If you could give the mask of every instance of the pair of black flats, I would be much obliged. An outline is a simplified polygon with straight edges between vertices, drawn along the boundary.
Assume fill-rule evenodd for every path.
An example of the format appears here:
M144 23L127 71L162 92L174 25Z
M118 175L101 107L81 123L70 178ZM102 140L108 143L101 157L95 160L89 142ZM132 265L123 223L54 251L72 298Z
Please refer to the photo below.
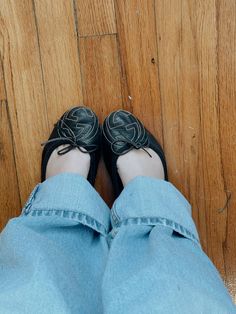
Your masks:
M146 148L150 148L156 152L162 161L165 176L165 180L168 180L166 162L164 153L159 143L154 137L144 126L139 119L129 112L124 110L119 110L111 113L105 120L101 129L97 116L89 107L79 106L71 109L64 113L55 125L48 141L44 144L44 148L42 156L41 175L41 180L45 181L47 163L53 151L60 145L67 144L61 149L56 152L60 155L65 154L76 147L84 153L89 153L91 158L89 173L87 179L94 186L99 161L102 151L106 167L111 177L114 188L115 196L119 196L123 188L122 182L118 173L116 164L119 156L125 154L132 149L143 149L151 157Z

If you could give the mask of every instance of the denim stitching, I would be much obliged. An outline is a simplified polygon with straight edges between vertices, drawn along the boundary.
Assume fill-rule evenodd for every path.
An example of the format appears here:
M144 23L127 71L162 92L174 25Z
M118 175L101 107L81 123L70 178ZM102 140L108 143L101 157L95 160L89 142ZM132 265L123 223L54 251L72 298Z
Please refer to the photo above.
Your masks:
M32 203L35 198L37 192L39 188L39 186L42 184L38 183L40 184L37 184L31 193L29 197L22 210L22 211L21 215L28 214L32 205Z
M112 219L118 223L121 219L116 210L116 204L114 204L112 209L111 212Z
M114 222L115 227L118 228L124 225L138 224L139 225L144 224L142 225L153 224L163 225L169 227L175 231L181 234L187 238L189 238L195 242L199 245L200 245L199 240L196 236L187 229L181 225L175 222L165 218L159 217L132 217L134 218L129 218L122 221L117 222L119 223Z
M41 209L36 209L29 212L25 212L21 214L26 216L29 215L34 217L37 216L52 216L54 215L59 216L65 218L72 219L78 221L87 225L104 235L108 235L108 229L102 224L89 215L74 211L66 210L57 210L53 209L49 210Z
M114 211L111 211L111 215L112 219L115 223L119 223L120 219L119 218Z

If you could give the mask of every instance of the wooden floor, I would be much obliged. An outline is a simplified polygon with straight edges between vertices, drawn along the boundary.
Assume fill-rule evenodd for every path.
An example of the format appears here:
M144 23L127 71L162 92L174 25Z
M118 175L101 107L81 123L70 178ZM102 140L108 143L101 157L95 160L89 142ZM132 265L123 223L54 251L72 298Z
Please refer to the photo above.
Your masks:
M4 226L9 218L18 215L31 190L40 178L41 143L47 139L53 124L65 110L77 104L84 104L93 108L101 120L112 110L123 108L136 114L159 139L163 145L167 156L170 179L192 203L194 219L200 233L202 245L222 275L232 296L236 302L236 117L236 0L60 0L0 0L0 205L1 209L0 226ZM109 179L101 163L96 187L110 205L113 200Z

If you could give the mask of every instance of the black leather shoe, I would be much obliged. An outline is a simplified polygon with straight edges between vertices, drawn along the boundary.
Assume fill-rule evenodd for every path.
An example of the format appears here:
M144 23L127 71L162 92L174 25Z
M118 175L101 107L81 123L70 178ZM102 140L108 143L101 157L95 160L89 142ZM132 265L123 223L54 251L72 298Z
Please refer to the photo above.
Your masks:
M161 146L154 137L133 114L127 111L123 110L117 110L119 111L112 112L105 120L103 124L102 138L103 154L105 163L113 184L116 198L121 192L123 188L123 184L117 171L117 165L116 165L118 157L125 154L134 148L137 149L143 149L151 157L149 153L145 148L151 148L157 153L161 160L164 168L165 180L168 180L167 167L164 153Z
M85 153L89 153L91 158L90 168L87 179L94 186L99 161L100 157L101 145L101 130L98 119L95 113L89 108L80 106L79 106L71 109L64 113L55 125L53 130L50 136L48 141L42 144L44 148L42 155L41 174L41 180L45 181L47 163L53 151L59 146L65 144L69 144L58 151L58 155L62 155L76 148Z

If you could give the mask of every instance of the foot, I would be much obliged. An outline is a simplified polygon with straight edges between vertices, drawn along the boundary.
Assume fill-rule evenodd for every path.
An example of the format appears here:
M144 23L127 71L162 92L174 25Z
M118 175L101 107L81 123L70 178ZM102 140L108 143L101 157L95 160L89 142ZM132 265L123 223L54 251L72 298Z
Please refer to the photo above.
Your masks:
M43 181L51 176L64 172L77 173L87 178L90 183L94 186L100 155L100 149L101 133L98 118L92 110L86 107L80 106L71 109L64 113L62 117L57 122L47 142L43 144L44 148L42 156L41 180Z
M90 161L91 159L89 154L86 154L82 152L77 148L74 149L70 151L66 154L60 155L57 152L69 145L61 145L55 149L52 153L48 161L46 171L46 179L52 176L54 176L58 174L66 172L69 173L75 173L79 174L87 179L90 167Z
M133 114L127 111L119 110L118 111L112 112L105 120L103 124L103 131L102 135L104 160L109 173L111 177L115 192L115 196L117 197L128 182L137 176L148 176L168 180L166 163L164 153L161 146L155 138Z
M122 182L123 186L133 179L138 176L145 176L152 177L160 179L164 179L165 175L164 172L164 168L161 160L157 153L151 149L147 147L146 151L133 149L125 154L119 157L117 161L117 170ZM150 156L145 152L147 151L150 155Z

